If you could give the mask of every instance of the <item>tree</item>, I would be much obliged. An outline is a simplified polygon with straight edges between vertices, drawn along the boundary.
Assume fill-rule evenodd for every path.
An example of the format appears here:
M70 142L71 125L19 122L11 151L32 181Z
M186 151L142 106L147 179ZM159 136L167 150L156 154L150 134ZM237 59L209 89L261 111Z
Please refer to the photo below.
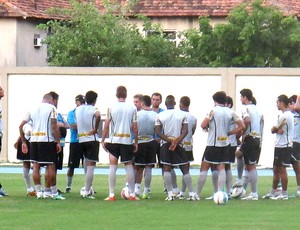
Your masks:
M300 48L300 24L296 17L290 16L286 17L276 8L263 6L261 0L256 0L250 4L243 4L231 11L228 17L227 23L217 25L213 28L208 26L209 22L208 18L200 18L199 22L200 26L200 30L190 30L185 33L186 38L181 45L184 49L184 55L193 66L196 63L218 67L222 66L227 67L233 66L240 67L293 67L300 66L300 58L299 54Z

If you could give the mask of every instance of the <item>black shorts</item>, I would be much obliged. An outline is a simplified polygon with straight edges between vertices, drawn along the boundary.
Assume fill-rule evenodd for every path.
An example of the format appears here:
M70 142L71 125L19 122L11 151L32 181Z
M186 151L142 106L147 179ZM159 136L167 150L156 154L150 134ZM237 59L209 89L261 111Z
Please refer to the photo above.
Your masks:
M63 161L64 151L63 153L64 147L61 147L61 151L57 153L57 157L55 165L56 165L56 169L61 170L62 170L63 166Z
M186 154L189 162L193 162L194 161L193 152L194 151L185 151Z
M156 149L157 163L159 168L163 167L162 166L160 162L160 142L156 140L155 139L156 145Z
M28 153L26 153L26 154L22 152L22 141L20 140L18 141L17 152L17 159L21 161L28 162L30 161L30 143L27 139L26 142L26 143L28 147Z
M134 162L135 165L143 166L150 165L155 165L156 163L156 143L158 143L154 140L149 142L143 143L139 143L138 146L138 151L133 155L135 155Z
M237 148L237 146L230 146L228 156L229 163L234 163L235 161L235 157L236 159L235 155Z
M127 163L131 161L133 161L133 145L129 145L113 143L106 143L106 148L110 154L112 154L115 158L119 159L120 156L120 162L123 163Z
M296 142L293 142L293 150L291 158L291 163L293 164L295 162L300 162L300 143Z
M203 161L213 164L217 164L224 163L224 164L229 163L229 156L228 158L229 153L230 145L222 147L211 146L207 146L204 152L203 159Z
M83 154L80 143L76 142L72 142L71 144L70 142L69 152L68 167L71 168L79 168L80 162L81 160L83 163Z
M188 161L187 153L186 155L184 148L178 145L174 151L169 151L170 143L164 143L160 148L160 156L161 164L166 165L177 166L186 164L190 163Z
M255 138L251 136L246 136L244 139L243 143L240 148L240 150L243 154L244 158L244 161L246 165L255 164L257 164L259 161L261 149L260 144L260 138Z
M274 157L273 166L282 166L289 167L291 162L291 157L293 149L292 147L287 147L285 148L275 148L274 153Z
M56 147L57 143L55 142L31 142L30 145L30 159L34 162L36 162L40 164L55 164L57 157Z
M96 162L100 161L99 160L99 150L100 142L98 141L90 141L88 142L82 142L80 143L82 152L83 152L84 157L88 160Z

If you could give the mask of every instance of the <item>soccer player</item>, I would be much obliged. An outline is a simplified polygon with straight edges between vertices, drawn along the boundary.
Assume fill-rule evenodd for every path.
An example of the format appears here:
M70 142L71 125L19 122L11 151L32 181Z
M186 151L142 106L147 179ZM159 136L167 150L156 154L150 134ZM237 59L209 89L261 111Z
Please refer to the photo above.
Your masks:
M137 110L135 106L131 104L126 103L127 93L127 89L123 86L119 86L116 91L117 103L113 105L108 109L102 134L102 145L103 149L109 153L110 170L109 171L109 196L104 200L109 201L115 201L116 199L115 195L116 173L118 162L119 157L121 158L120 161L125 165L126 171L126 180L128 184L129 192L130 195L129 200L140 200L136 196L134 192L134 185L135 181L133 167L133 153L138 151L138 137L137 114ZM109 133L109 136L106 143L105 138ZM132 139L132 135L134 135L134 142Z
M242 117L245 127L243 134L243 141L239 150L242 152L244 158L245 168L245 176L250 184L251 186L251 193L247 196L241 199L244 200L258 200L258 193L257 184L258 178L256 166L259 160L261 150L261 146L263 124L264 122L262 113L258 110L257 106L252 103L253 98L253 94L251 90L245 88L240 91L240 99L242 104L244 105L242 109ZM244 181L244 188L245 187L248 183Z
M60 136L59 129L57 123L57 113L56 108L53 104L53 97L49 94L44 95L42 103L37 107L28 113L25 118L21 123L19 127L20 136L22 141L22 152L26 154L28 151L28 147L23 129L24 125L29 122L32 122L32 130L30 142L30 158L33 163L33 180L35 184L35 187L37 199L42 199L44 197L41 185L41 179L40 170L41 166L46 165L45 181L50 184L50 187L52 199L59 200L64 200L65 198L60 195L57 190L56 183L56 168L55 166L57 153L61 151Z
M209 168L214 167L218 172L218 191L222 191L224 187L226 181L225 164L229 164L229 159L228 155L230 147L230 143L229 136L235 134L239 133L245 127L242 121L233 110L225 106L226 102L226 93L222 91L218 91L212 96L214 103L214 107L209 111L204 119L201 124L202 129L208 131L207 145L204 152L200 170L200 174L198 179L198 183L197 194L200 196L204 185L206 181L207 175ZM232 129L231 122L235 123L236 127Z
M175 199L173 191L172 179L171 175L171 171L174 166L178 166L183 174L183 179L189 191L189 196L188 200L198 200L198 198L194 192L192 184L192 180L191 176L189 172L189 163L187 155L182 145L182 141L188 133L188 121L184 111L174 109L176 104L174 96L169 95L166 97L165 104L168 109L158 114L158 115L155 127L155 131L157 135L161 138L161 146L160 151L161 163L163 167L163 175L165 186L167 190L168 195L166 200L171 201Z
M179 103L180 110L184 112L187 118L188 124L188 133L184 139L183 141L183 145L185 150L185 152L188 158L189 163L188 164L190 168L190 163L194 161L193 150L193 136L195 132L197 124L197 118L193 115L191 114L189 110L190 102L190 98L187 96L182 96L180 100L180 105ZM184 181L184 177L182 177L182 185L181 190L177 196L176 197L180 199L184 199L185 195L186 185Z
M70 126L70 139L69 156L68 163L67 180L66 193L68 193L71 191L71 187L74 174L74 170L75 168L79 168L80 162L81 161L83 165L83 153L81 147L79 143L77 125L75 115L75 111L77 107L85 104L85 98L82 94L75 96L75 100L76 108L72 110L68 113L67 120L67 121ZM85 171L86 173L86 168Z
M282 95L278 96L277 101L277 108L282 111L278 119L277 123L272 127L271 132L272 134L276 134L275 141L274 157L273 166L273 180L271 192L262 197L263 199L286 200L288 199L288 193L287 189L288 185L288 177L286 167L289 167L291 162L291 157L293 150L294 121L294 117L292 113L289 108L289 99L286 95ZM279 181L281 181L282 187L282 192L277 196L274 195L278 186Z
M92 189L91 189L93 181L94 175L94 171L96 164L99 160L99 147L100 143L99 142L98 129L100 124L101 116L100 112L95 106L97 100L98 94L93 91L88 91L85 96L86 104L82 104L82 105L76 108L75 113L77 123L78 137L79 141L84 157L84 162L86 170L85 177L85 193L82 197L89 199L96 199L92 195Z
M157 113L151 110L150 105L151 107L151 99L148 95L144 95L141 100L142 110L137 112L138 130L138 151L135 153L134 164L137 169L137 172L141 172L145 171L144 174L144 191L141 199L150 199L149 195L150 187L152 176L152 169L156 163L156 142L154 139L155 128L155 124ZM135 192L138 196L137 189L139 191L141 183L141 179L136 176Z

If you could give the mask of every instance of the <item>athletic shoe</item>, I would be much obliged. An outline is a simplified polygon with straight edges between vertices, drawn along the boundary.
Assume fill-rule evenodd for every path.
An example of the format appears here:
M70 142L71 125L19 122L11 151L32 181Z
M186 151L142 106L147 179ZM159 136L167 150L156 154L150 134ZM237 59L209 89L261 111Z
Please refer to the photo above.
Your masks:
M70 193L71 191L71 187L67 187L65 191L66 193Z
M213 194L212 196L205 198L205 200L213 200L214 196Z
M59 194L55 194L57 195L53 195L52 199L55 200L65 200L65 198Z
M110 197L109 195L108 197L103 200L108 201L112 201L112 202L116 200L115 196Z
M175 199L175 197L173 196L168 196L168 198L167 196L165 200L168 201L174 201Z
M288 200L288 195L284 195L280 194L279 196L274 197L270 197L270 199L275 200Z
M142 200L146 199L150 199L150 198L149 194L143 194L141 199L144 199Z
M258 200L258 196L254 196L251 194L248 196L240 199L243 200L248 200L257 201Z
M85 199L97 199L95 197L90 194L82 197Z
M62 190L57 189L58 194L64 194L64 192L60 191Z
M27 195L28 196L36 196L36 191L31 191L29 192L28 190Z
M37 192L36 195L37 199L44 199L44 195L43 191L39 191L41 192Z
M0 189L0 195L3 196L7 196L8 195L4 190Z
M275 197L275 195L271 193L269 193L267 194L263 196L262 195L262 199L273 199L271 198Z
M185 200L192 201L196 201L200 200L199 196L196 194L192 195L194 196L190 196Z
M133 201L137 201L140 200L138 197L134 196L130 196L129 199L129 200Z
M185 199L185 196L182 194L180 193L175 197L181 200Z
M52 198L52 196L51 192L44 192L43 195L44 200L45 199L50 198Z

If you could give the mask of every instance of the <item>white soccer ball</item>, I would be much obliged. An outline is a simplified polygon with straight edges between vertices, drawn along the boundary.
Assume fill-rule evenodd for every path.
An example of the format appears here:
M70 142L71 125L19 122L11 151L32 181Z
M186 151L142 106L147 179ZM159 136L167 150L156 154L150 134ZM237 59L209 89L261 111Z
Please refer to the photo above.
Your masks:
M122 189L120 194L122 198L126 200L129 199L130 196L128 187L126 186L123 188Z
M85 186L80 189L80 194L82 197L86 196L85 190ZM94 195L94 193L95 193L93 188L91 186L89 193L86 195Z
M233 189L231 195L232 198L241 198L245 196L246 194L246 190L242 187L236 187L234 188Z
M223 205L227 203L228 201L228 196L225 192L221 191L219 191L214 194L214 199L213 199L215 204L219 205Z

